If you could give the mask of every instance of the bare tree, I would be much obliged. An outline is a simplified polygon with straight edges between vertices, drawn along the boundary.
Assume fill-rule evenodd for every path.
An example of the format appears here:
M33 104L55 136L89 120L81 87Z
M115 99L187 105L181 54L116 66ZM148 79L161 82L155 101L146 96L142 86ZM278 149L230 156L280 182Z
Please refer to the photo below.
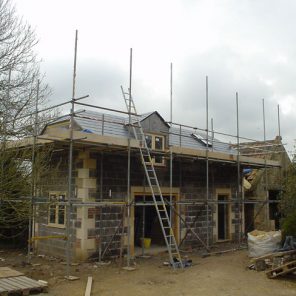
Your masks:
M40 62L35 54L34 49L38 41L34 32L31 27L18 16L14 7L10 0L0 0L0 138L1 142L0 149L0 239L6 236L11 237L18 236L26 231L28 224L28 218L31 213L31 208L30 203L24 201L19 197L30 196L34 188L34 184L32 176L33 172L31 163L33 150L29 147L21 147L11 145L11 141L34 134L34 114L38 91L38 104L40 105L45 103L46 96L49 92L49 87L43 82L43 77L40 72ZM47 158L43 152L35 149L34 156L37 152L39 157L35 157L35 161L43 169ZM48 116L48 114L42 114L41 117Z
M6 137L21 137L31 132L30 124L32 124L32 117L26 115L31 113L35 107L37 88L37 80L41 81L39 89L39 104L44 102L45 98L49 91L48 86L42 82L42 76L39 68L40 62L35 54L34 49L38 41L34 32L30 26L17 16L15 9L10 0L0 0L0 116L1 134Z

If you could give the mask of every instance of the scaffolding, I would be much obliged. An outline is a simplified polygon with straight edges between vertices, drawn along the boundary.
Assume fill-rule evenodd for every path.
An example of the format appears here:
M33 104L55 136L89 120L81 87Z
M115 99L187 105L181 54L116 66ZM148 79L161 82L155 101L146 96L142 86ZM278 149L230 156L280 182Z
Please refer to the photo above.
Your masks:
M140 116L131 112L132 84L132 49L130 53L129 92L129 107L127 112L121 110L80 102L89 96L76 97L76 76L78 31L76 31L75 38L72 95L71 100L43 109L38 109L38 91L35 111L25 116L34 116L32 150L32 184L31 197L25 198L30 204L28 251L28 261L30 261L34 240L60 238L66 240L66 276L70 277L70 268L72 259L71 248L72 239L71 218L74 208L81 207L100 207L109 206L122 208L123 218L114 236L127 225L127 233L121 232L121 241L123 236L127 235L127 250L126 263L130 268L132 255L130 249L131 237L131 206L143 205L143 213L145 217L145 207L154 204L145 199L145 195L142 201L133 200L131 195L130 166L132 153L139 156L138 149L131 144L132 139L130 128L134 125L130 116ZM244 144L240 142L244 140L254 142L258 140L240 136L239 126L239 98L238 93L235 94L236 106L236 135L215 131L213 125L213 119L211 119L211 129L209 129L209 112L208 107L209 97L208 76L205 81L206 123L205 129L173 122L173 66L171 62L170 69L170 121L166 123L171 127L177 126L180 132L176 133L170 128L166 137L170 138L173 134L179 136L179 145L182 146L182 138L189 136L182 134L183 129L188 129L205 133L205 155L198 158L205 161L206 189L206 199L201 199L173 201L173 160L179 158L197 159L197 156L179 155L172 150L173 146L170 142L168 151L161 152L156 150L152 153L158 154L167 159L169 164L169 198L168 203L170 214L171 224L174 212L184 224L186 229L186 235L180 240L180 247L190 231L195 238L207 252L211 252L210 247L210 209L211 205L228 204L234 206L238 215L239 225L237 248L241 248L243 235L243 207L247 204L260 204L256 217L265 206L277 202L268 199L267 172L268 165L266 155L271 151L265 147L277 145L273 143L269 144L266 139L264 99L262 100L263 114L264 140L265 148L259 148L264 158L264 163L259 166L265 170L265 178L266 200L249 200L244 198L241 171L242 162L241 156L249 156L253 154L244 155L241 150ZM57 201L55 204L66 206L66 235L59 237L55 236L41 237L37 235L34 225L37 212L35 208L39 205L48 205L53 203L46 197L38 197L35 182L36 175L35 160L36 147L39 140L50 141L57 143L67 143L69 148L68 163L68 197L66 202ZM87 118L81 111L75 111L75 106L80 106L127 115L129 130L127 147L107 147L102 143L87 143L84 138L75 138L74 131L74 117ZM100 196L99 201L88 201L84 202L76 200L73 188L73 151L81 145L98 148L101 154L100 171ZM127 156L127 193L125 199L111 200L105 200L103 196L102 183L103 159L110 149ZM215 161L236 164L237 168L236 198L220 201L210 196L209 181L209 164ZM187 205L201 205L206 207L206 241L202 240L194 228L194 221L190 226L178 211L178 207ZM212 158L210 152L213 152L214 134L229 137L236 140L236 160L221 160ZM69 138L42 137L38 135L39 125L53 123L68 115L69 125ZM70 113L62 116L57 116L48 121L40 121L38 115L45 111L52 110L65 105L70 105ZM108 249L102 250L101 242L100 240L98 260L102 260ZM104 135L104 124L111 121L103 117L94 119L102 122L102 135ZM280 112L278 107L278 135L281 136L280 125ZM144 236L145 224L143 219L142 231ZM122 245L119 256L122 257ZM120 125L125 123L111 122ZM285 153L284 150L277 153ZM270 214L266 209L266 215ZM266 222L270 218L266 216Z

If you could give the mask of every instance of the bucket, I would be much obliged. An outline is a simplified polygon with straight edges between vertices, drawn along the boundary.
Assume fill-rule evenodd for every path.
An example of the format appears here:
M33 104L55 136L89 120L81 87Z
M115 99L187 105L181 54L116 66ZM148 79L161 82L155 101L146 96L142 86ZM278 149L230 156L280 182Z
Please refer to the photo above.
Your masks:
M145 249L149 249L151 245L151 238L143 238L142 240L142 244L143 244Z

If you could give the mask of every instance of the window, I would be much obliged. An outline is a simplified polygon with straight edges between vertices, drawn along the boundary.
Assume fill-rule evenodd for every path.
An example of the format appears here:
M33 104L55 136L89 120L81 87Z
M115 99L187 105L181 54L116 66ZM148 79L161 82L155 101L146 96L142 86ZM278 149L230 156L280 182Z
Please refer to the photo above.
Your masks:
M64 227L65 225L66 211L66 206L64 205L59 204L59 202L65 202L66 200L66 194L62 192L51 192L49 195L49 201L50 201L48 217L48 224L49 226L58 227Z
M164 136L147 134L145 136L146 143L148 148L153 150L160 151L164 151ZM153 163L156 165L164 165L164 157L159 155L156 155L152 157Z

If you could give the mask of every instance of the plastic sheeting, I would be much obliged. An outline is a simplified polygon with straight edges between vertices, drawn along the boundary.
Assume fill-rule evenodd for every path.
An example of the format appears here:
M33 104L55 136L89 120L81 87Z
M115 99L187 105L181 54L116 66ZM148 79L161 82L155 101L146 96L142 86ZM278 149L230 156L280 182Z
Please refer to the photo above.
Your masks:
M255 230L249 233L248 234L248 246L249 256L252 257L259 257L276 251L280 249L281 245L281 231L273 231L267 232Z

